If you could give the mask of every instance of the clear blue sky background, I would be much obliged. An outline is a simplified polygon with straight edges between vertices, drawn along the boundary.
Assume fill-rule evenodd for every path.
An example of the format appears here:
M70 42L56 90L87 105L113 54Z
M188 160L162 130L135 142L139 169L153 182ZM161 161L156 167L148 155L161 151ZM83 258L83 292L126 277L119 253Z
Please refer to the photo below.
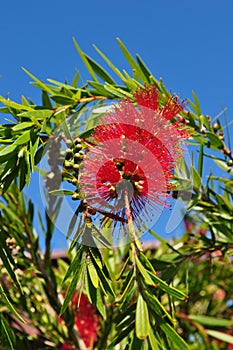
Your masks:
M38 103L40 99L39 91L29 84L30 79L21 69L21 65L41 79L51 78L62 81L66 80L71 81L77 68L85 80L87 76L72 41L72 37L76 38L83 50L94 58L98 58L92 46L93 42L121 69L128 68L117 44L115 38L119 37L133 54L139 53L150 69L157 78L162 77L167 88L177 93L184 99L191 97L192 89L197 93L204 113L214 117L221 112L223 106L228 108L227 113L228 122L232 120L233 108L233 0L198 0L194 1L184 0L153 1L121 0L114 2L105 0L84 2L71 0L64 1L46 0L32 2L28 0L14 1L2 1L0 27L1 34L0 67L0 95L5 96L9 93L11 99L19 101L22 94Z

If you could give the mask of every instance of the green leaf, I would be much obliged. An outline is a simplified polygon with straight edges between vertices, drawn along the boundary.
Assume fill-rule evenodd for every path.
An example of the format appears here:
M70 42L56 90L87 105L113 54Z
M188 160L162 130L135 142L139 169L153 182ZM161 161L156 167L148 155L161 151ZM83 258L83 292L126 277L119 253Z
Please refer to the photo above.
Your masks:
M114 96L119 98L122 99L122 98L128 96L126 97L132 98L132 94L118 87L116 87L107 83L104 86L106 90L113 94Z
M125 300L126 299L130 292L133 288L134 287L135 275L133 270L132 270L130 271L129 271L125 281L124 280L123 292L119 301L119 304L122 304Z
M20 226L22 226L22 222L21 221L17 215L18 213L11 209L6 205L2 202L0 202L0 209L4 210L6 214L7 214L9 219L13 222L17 222Z
M107 348L107 349L111 349L116 345L119 343L131 333L135 326L133 322L131 325L121 332L117 334L117 335L109 345Z
M42 93L42 101L43 107L45 107L49 109L53 109L53 107L48 94L47 92L43 90Z
M213 148L214 145L214 148L219 149L223 149L224 145L222 141L223 140L220 140L218 136L212 132L206 132L206 134L209 139L211 143L210 147Z
M124 74L126 78L126 79L125 83L127 87L130 90L128 91L133 91L137 89L139 85L140 86L141 86L138 81L134 78L133 78L128 74L126 70L123 70Z
M21 122L23 123L19 123L15 125L12 129L14 131L18 131L29 128L35 125L35 123L33 122Z
M144 84L147 80L147 79L144 75L143 71L140 68L136 62L133 57L125 46L118 37L117 40L117 41L123 54L133 70L134 73L137 78L141 78L140 79Z
M143 298L141 294L139 294L137 302L136 311L136 334L137 338L142 339L146 338L149 334L150 325L149 322L149 316L148 311L147 304Z
M123 265L120 272L119 273L116 277L116 280L120 280L118 279L122 278L122 276L128 266L129 262L129 256L128 256Z
M11 170L2 180L1 178L1 181L3 185L2 189L3 193L5 193L11 184L15 179L18 175L19 170L19 166L16 167L12 169Z
M139 65L145 77L147 78L147 81L149 84L152 78L155 82L155 79L152 74L139 55L137 53L136 57Z
M24 98L26 97L22 95L21 97L22 105L30 106L30 105L26 98Z
M5 349L10 350L14 350L14 348L13 343L11 338L12 334L10 334L10 326L6 322L2 316L0 316L0 333L1 343L3 347L2 348L3 350Z
M150 270L153 274L156 274L156 271L155 271L153 266L149 260L145 255L144 253L140 251L140 258L142 261L142 262L146 268Z
M105 89L105 85L102 84L97 82L88 81L88 84L92 86L94 89L95 87L95 91L91 92L93 93L104 96L105 97L110 98L114 98L116 95L113 93L111 93Z
M119 70L100 50L94 45L93 46L98 53L104 60L114 72L115 73L116 73L124 83L126 80L124 76Z
M152 329L152 327L150 327L149 332L149 341L152 349L155 350L160 350L159 344L161 347L161 345L156 338Z
M189 315L189 318L194 321L201 324L202 325L206 326L219 327L225 327L232 326L233 324L233 320L221 319L215 317L203 316Z
M199 116L200 130L203 131L204 129L211 130L210 123L207 117L202 114Z
M79 46L76 40L73 37L73 41L78 52L86 67L91 76L94 81L98 82L98 79L97 79L93 69L85 55Z
M30 130L25 131L22 135L21 135L18 137L14 143L14 145L19 145L26 144L30 139Z
M161 288L163 290L168 294L178 299L184 300L186 299L186 295L182 292L175 288L170 286L164 281L151 272L146 269L145 268L139 260L138 258L136 261L136 264L145 281L147 284L152 286Z
M84 270L84 266L85 265L81 264L78 269L74 272L74 275L69 286L63 303L60 313L60 315L62 315L68 306L69 303L76 288L82 276L83 268Z
M203 154L204 148L203 144L201 144L199 149L198 164L198 173L201 178L202 178L203 168Z
M26 186L29 186L30 184L31 171L30 166L30 155L28 151L27 151L24 156L24 158L26 166L26 171L25 176Z
M0 285L0 294L2 302L7 306L9 311L13 313L21 322L26 323L26 321L20 316L11 303L8 298L4 291L4 290L1 284Z
M0 233L0 257L6 269L14 282L22 295L23 293L21 286L15 273L11 265L13 263L14 265L14 261L12 258L10 254L11 254L4 240L2 235Z
M78 84L78 79L80 75L78 70L77 70L74 77L72 81L72 87L76 88Z
M77 102L76 100L67 96L60 94L53 94L52 96L51 94L51 99L55 101L57 103L63 105L70 105L72 106L76 104Z
M5 155L10 155L12 153L16 150L17 145L14 144L16 143L12 144L8 146L3 148L0 152L0 157L7 156Z
M87 267L90 278L92 283L95 288L98 288L99 282L98 273L97 275L96 269L90 257L89 259L88 257L87 262Z
M158 284L160 288L168 294L176 298L181 300L185 300L187 297L187 295L181 291L176 288L173 287L169 285L164 281L155 275L150 272L148 272L150 276L153 281L154 284Z
M138 269L143 277L146 283L150 285L154 286L154 283L149 274L149 272L142 264L139 259L136 259L136 264L138 268Z
M101 255L99 249L93 247L89 247L89 251L90 251L92 257L99 268L102 269L103 267Z
M27 110L29 111L33 109L32 107L20 104L17 103L4 98L0 96L0 102L6 106L10 108L12 108L18 110Z
M135 350L133 349L141 350L145 350L143 346L145 343L146 342L142 339L139 339L137 338L135 333L134 332L132 339L132 340L129 347L125 349L130 350Z
M26 69L23 67L22 66L23 71L28 75L36 82L38 87L42 89L41 90L47 91L47 92L52 94L53 92L49 87L37 78ZM31 107L30 109L32 109Z
M166 316L168 320L170 320L173 324L174 322L174 321L171 316L168 312L160 302L157 297L153 294L152 294L147 291L145 291L144 294L145 297L148 301L148 305L150 309L154 311L154 313L163 319L164 319Z
M22 157L20 158L19 167L19 181L18 183L20 192L23 189L26 183L26 173L27 171L25 159L26 158Z
M105 275L101 269L98 269L97 271L98 275L103 287L103 289L107 295L106 291L107 292L110 293L114 298L115 296L115 294L110 283Z
M70 277L72 273L74 273L78 270L80 269L82 262L82 255L84 251L83 246L81 245L79 245L74 258L70 264L62 282L62 285L64 285L65 281Z
M192 93L194 100L195 103L192 103L190 100L189 102L191 105L193 109L197 114L198 115L200 116L202 114L200 104L196 94L193 90Z
M168 323L162 323L161 325L160 323L160 328L163 330L167 337L169 337L172 342L172 347L173 349L173 345L177 350L190 350L189 346L188 345L179 335Z
M31 137L30 144L30 160L31 168L32 172L34 172L35 166L35 155L38 148L39 142L39 137L37 137L34 143L32 140L32 139Z
M53 190L48 193L52 195L55 196L69 196L74 194L74 191L65 189L56 189L58 190Z
M208 330L207 328L207 334L215 338L225 342L228 343L233 344L233 336L219 331L213 330Z
M115 82L107 72L95 61L90 57L88 55L84 54L87 60L91 67L98 76L105 82L107 82L113 85L115 85Z
M99 289L100 288L96 289L96 300L94 302L95 305L98 310L104 319L106 319L106 315L105 306L103 302L101 294Z
M130 311L132 312L128 313L127 312L120 322L116 322L116 331L119 332L123 329L129 326L132 322L135 323L135 312Z
M178 299L185 300L187 296L184 293L177 289L168 285L167 283L160 278L158 277L150 271L147 270L137 258L136 263L138 268L144 279L146 283L154 287L158 287L160 288L168 294L173 296Z
M201 186L202 182L202 179L200 175L199 174L191 164L191 174L193 182L195 188L197 189Z
M51 117L53 112L52 110L48 109L41 109L39 110L35 110L27 112L20 113L19 116L25 118L40 120L45 120Z

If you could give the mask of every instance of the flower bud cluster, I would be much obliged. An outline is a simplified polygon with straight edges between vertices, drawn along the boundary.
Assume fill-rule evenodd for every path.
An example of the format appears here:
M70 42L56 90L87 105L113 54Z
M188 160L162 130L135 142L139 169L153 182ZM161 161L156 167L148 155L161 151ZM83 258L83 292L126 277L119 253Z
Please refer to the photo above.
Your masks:
M76 186L76 190L72 197L73 200L80 200L79 187L79 172L81 164L85 156L86 145L85 144L83 140L79 138L76 138L73 143L71 142L66 144L71 147L66 149L65 154L64 167L62 175L63 176L63 180L65 179L70 183Z
M59 159L61 142L60 138L55 138L50 141L49 145L48 154L48 164L50 168L50 170L47 174L45 180L45 184L48 191L49 192L55 190L60 187L61 181L61 171L59 167L59 165L57 161ZM54 196L50 196L49 199L49 206L53 206L54 203L56 199Z

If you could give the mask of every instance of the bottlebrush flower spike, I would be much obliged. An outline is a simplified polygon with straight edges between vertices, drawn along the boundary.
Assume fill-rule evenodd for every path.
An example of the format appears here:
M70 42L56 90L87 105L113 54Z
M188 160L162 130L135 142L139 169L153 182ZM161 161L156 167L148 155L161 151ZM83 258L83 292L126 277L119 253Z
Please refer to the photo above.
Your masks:
M132 218L138 228L140 228L140 224L150 218L152 213L170 204L172 186L171 181L174 175L174 167L176 162L182 155L181 143L183 134L181 126L175 116L185 107L174 97L168 98L164 106L160 105L159 95L155 85L151 85L139 89L134 95L137 106L127 99L120 102L113 111L106 114L101 124L97 126L93 134L93 141L94 145L86 156L81 171L81 188L89 205L97 210L115 214L127 221L126 208L123 194L127 193L129 199ZM128 227L121 221L125 232Z
M100 328L100 320L98 315L97 315L95 307L91 305L86 296L82 294L79 303L79 296L77 292L75 292L72 297L71 300L73 311L74 309L75 320L74 322L77 328L81 338L82 338L87 348L89 348L91 344L95 343L98 339L98 332ZM68 343L66 343L61 346L60 350L71 350L72 346Z
M74 294L71 300L75 315L75 325L77 326L79 333L81 337L84 341L87 347L90 347L90 345L96 342L98 338L98 331L100 327L100 323L99 316L97 315L95 307L91 305L86 296L82 294L81 297L79 307L78 304L78 298L77 294Z

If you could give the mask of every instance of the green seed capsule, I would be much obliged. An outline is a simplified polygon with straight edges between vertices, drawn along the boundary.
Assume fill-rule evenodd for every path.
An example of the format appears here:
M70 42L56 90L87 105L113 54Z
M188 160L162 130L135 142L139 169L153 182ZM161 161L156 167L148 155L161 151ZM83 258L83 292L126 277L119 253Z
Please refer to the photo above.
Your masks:
M77 137L74 142L75 144L76 145L81 143L83 141L81 139Z
M65 159L64 166L66 169L72 169L74 164L66 160Z
M82 150L82 144L77 144L75 147L75 152L77 152L81 150Z
M72 199L75 200L79 200L80 198L79 194L78 193L74 193L72 196Z
M80 166L79 164L74 164L73 166L74 170L79 170Z
M72 157L73 153L72 149L67 149L66 152L65 159L68 160Z

